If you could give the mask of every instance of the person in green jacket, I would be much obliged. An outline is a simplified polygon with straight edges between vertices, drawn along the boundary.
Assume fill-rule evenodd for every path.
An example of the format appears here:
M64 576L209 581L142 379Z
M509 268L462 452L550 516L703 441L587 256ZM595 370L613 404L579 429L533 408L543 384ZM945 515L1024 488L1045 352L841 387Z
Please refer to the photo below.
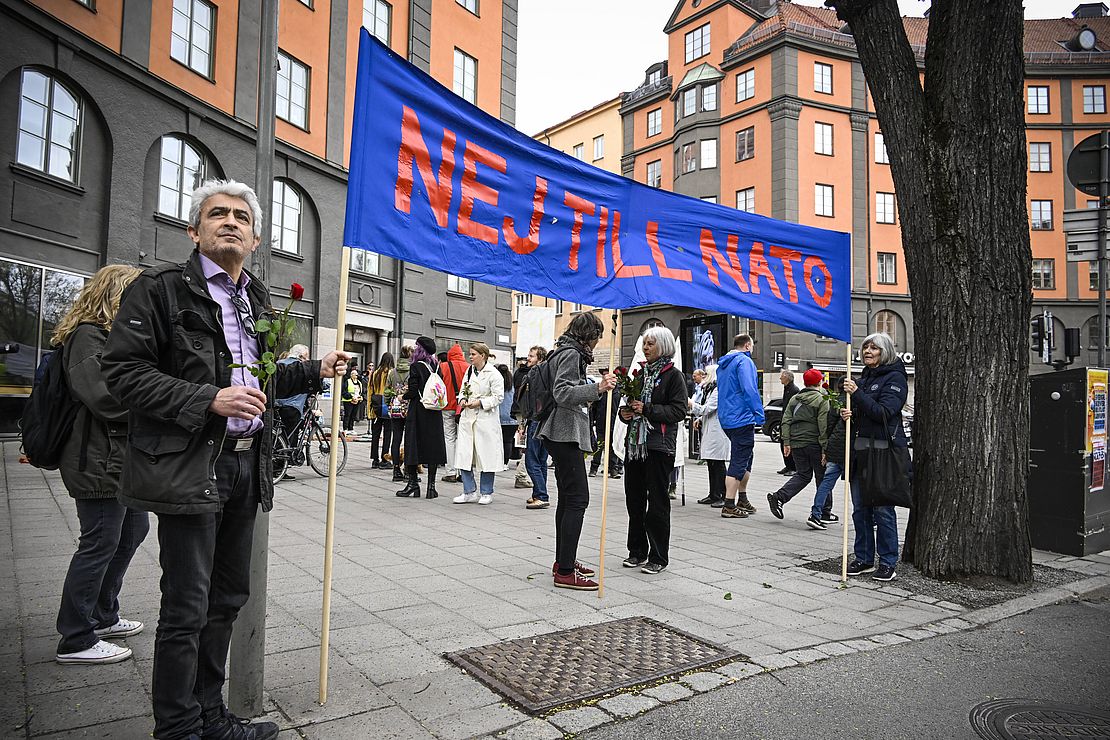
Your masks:
M819 484L823 476L822 458L827 441L827 421L830 405L821 388L824 377L821 371L812 368L803 374L804 389L794 395L784 412L781 428L784 454L794 460L796 471L778 491L767 495L771 512L777 519L784 519L783 506L814 479Z

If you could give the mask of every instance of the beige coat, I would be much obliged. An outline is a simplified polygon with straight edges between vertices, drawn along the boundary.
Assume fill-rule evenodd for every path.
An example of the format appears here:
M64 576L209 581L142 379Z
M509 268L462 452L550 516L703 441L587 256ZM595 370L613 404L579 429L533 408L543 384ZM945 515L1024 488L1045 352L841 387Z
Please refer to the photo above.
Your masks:
M464 390L460 395L460 403L465 393L465 387L470 386L469 401L480 400L481 409L466 408L460 413L454 467L459 470L472 470L476 473L501 471L504 467L503 439L500 422L499 407L504 395L504 382L500 372L496 370L492 363L488 362L481 371L468 370L462 385Z

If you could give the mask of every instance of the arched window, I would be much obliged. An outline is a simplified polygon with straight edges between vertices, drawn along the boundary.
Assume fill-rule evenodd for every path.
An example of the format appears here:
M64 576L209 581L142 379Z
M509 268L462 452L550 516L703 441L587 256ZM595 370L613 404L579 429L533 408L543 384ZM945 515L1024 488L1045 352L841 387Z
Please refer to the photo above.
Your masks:
M81 119L80 99L53 77L43 72L29 68L22 71L17 154L17 162L56 177L76 183Z
M1099 325L1098 316L1094 315L1088 319L1084 327L1083 340L1089 350L1098 350ZM1110 316L1107 319L1107 330L1108 340L1110 340ZM1110 341L1108 341L1106 346L1110 347Z
M272 235L275 248L281 251L294 254L299 254L301 225L302 200L298 190L287 181L275 179L273 185L272 222Z
M207 179L208 165L206 157L198 149L182 138L172 135L163 136L161 142L158 211L162 214L183 220L188 220L192 191Z
M899 317L895 312L887 310L881 310L875 314L875 331L885 333L889 335L897 346L900 340L899 333Z

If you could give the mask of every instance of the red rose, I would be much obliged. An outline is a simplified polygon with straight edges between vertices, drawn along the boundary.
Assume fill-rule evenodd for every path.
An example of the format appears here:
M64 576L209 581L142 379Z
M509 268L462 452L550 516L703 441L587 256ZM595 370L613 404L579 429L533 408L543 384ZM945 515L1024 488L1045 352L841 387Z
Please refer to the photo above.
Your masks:
M297 283L291 283L289 295L292 300L299 300L303 298L304 290L303 286Z

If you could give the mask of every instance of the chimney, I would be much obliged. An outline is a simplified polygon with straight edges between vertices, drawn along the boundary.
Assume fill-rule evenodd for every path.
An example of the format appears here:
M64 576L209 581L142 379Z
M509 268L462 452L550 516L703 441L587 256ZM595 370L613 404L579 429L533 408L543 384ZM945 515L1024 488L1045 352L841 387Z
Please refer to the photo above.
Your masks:
M1108 8L1106 4L1100 2L1098 3L1084 3L1079 5L1073 10L1072 17L1076 19L1085 18L1107 17L1108 13Z

